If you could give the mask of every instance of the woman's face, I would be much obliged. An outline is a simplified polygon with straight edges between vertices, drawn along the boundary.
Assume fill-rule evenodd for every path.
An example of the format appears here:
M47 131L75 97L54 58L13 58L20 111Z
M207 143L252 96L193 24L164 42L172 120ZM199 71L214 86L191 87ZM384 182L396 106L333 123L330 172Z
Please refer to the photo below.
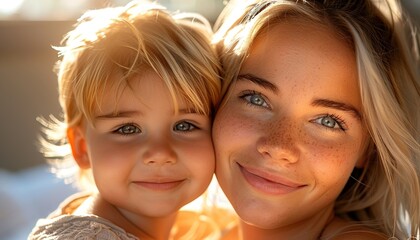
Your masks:
M260 228L271 229L298 223L306 224L310 221L317 222L332 216L334 202L343 188L355 166L363 167L365 145L367 137L367 132L363 125L355 59L352 49L329 28L313 24L288 22L273 25L256 39L241 69L238 79L231 87L231 94L217 114L214 124L213 133L217 161L216 174L221 186L242 220Z

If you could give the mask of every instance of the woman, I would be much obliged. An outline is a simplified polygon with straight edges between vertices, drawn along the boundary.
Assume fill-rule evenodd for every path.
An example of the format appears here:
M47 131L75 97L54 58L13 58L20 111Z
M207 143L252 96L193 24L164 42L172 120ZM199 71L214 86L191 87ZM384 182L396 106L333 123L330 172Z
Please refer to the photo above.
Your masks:
M251 239L402 239L418 236L420 225L420 186L419 107L420 97L418 52L412 50L402 30L411 26L396 4L364 0L352 1L292 1L265 1L231 2L222 15L215 41L218 46L224 71L224 100L214 122L213 135L217 161L216 170L218 181L240 218L239 232L230 233L232 238ZM412 43L418 45L418 34Z

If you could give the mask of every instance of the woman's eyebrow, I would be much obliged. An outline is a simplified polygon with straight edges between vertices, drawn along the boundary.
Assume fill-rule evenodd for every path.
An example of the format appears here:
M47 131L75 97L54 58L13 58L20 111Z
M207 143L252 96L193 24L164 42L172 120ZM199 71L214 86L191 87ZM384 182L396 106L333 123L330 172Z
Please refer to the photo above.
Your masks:
M321 106L329 108L332 108L343 111L350 112L358 119L361 120L362 116L360 112L353 106L349 104L344 103L331 100L327 99L317 99L312 102L313 107L314 106ZM247 80L252 82L277 94L280 90L276 86L267 80L260 77L258 77L252 74L240 74L242 75L238 75L238 81L241 80Z
M252 74L240 74L242 75L238 75L238 80L248 80L262 87L271 91L276 94L279 92L279 89L272 83L267 80L260 77L258 77Z
M327 99L315 99L312 103L313 106L320 106L324 107L331 108L352 113L357 119L361 120L362 118L362 116L360 112L353 106L349 104L344 103L331 100Z

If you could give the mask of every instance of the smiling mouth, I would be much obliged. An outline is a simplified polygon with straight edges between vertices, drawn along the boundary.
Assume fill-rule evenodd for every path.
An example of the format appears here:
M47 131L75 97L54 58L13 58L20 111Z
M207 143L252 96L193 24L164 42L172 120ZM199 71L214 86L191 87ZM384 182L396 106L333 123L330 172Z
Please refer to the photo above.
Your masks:
M138 181L132 182L138 186L152 190L157 191L165 191L174 189L181 185L184 181L185 180L179 180L175 181L157 182L142 181Z
M307 185L297 184L284 179L272 179L275 177L263 176L268 174L257 171L259 170L254 170L248 169L237 163L240 170L245 179L251 186L259 191L264 193L278 195L287 194L298 190Z

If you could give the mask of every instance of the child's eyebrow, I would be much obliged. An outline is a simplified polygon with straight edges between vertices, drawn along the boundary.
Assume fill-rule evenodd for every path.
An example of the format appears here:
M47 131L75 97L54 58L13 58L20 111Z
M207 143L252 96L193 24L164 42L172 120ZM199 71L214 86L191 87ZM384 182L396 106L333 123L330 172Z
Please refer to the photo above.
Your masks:
M362 120L362 116L360 112L353 106L349 104L341 102L339 102L327 99L315 99L312 103L313 106L320 106L324 107L331 108L352 113L358 120Z
M121 111L119 112L114 112L106 114L100 115L94 117L95 120L107 119L118 118L130 117L135 116L142 115L142 113L137 111Z
M133 117L142 115L144 114L138 111L120 111L118 112L114 112L96 116L93 118L96 120L112 119L117 118L122 118ZM202 114L198 112L193 108L183 108L178 110L178 112L181 114Z
M178 112L178 113L185 114L200 114L202 113L198 112L193 108L181 108L183 109L179 109Z
M248 73L249 74L244 74L238 75L237 80L248 80L262 87L271 91L276 94L279 92L279 89L272 83L267 80Z

